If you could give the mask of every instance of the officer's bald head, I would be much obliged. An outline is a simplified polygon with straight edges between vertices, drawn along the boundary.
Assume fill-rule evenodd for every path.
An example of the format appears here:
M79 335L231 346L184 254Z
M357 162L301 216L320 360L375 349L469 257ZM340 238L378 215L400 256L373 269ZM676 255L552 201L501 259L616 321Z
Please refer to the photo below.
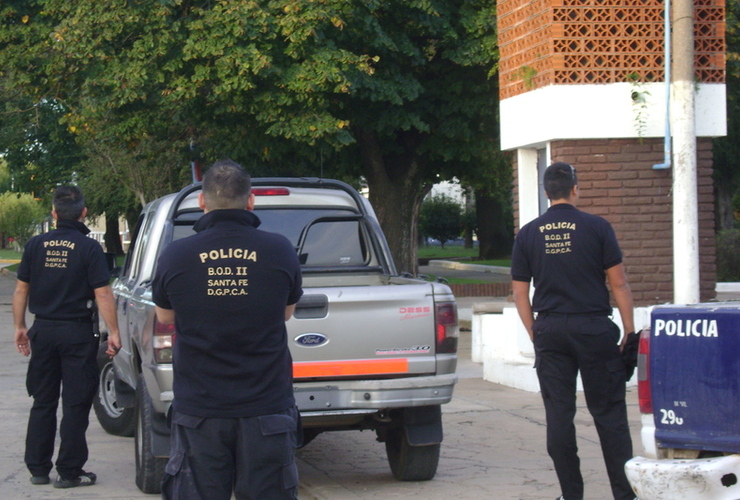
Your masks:
M207 211L223 209L244 209L247 205L251 191L251 176L238 164L231 160L223 160L215 163L207 171L203 180L203 197Z

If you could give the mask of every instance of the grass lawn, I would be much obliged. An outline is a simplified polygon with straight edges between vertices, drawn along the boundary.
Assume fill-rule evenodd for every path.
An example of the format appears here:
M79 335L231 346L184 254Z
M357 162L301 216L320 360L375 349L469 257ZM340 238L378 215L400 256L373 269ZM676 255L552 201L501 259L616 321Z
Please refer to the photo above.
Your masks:
M5 261L9 260L18 261L22 258L22 253L18 252L8 249L0 249L0 261ZM4 268L13 272L17 271L18 263L16 263L6 267Z
M423 260L459 260L473 264L509 267L511 263L510 259L482 260L477 260L478 256L478 249L474 248L468 249L458 245L450 245L443 248L436 246L429 245L427 246L420 246L418 250L418 259ZM472 284L485 283L488 281L462 278L447 278L450 284ZM436 274L428 276L433 280L437 278Z
M0 249L0 260L20 260L22 256L22 253L13 251L14 250L6 249Z
M474 248L468 249L461 246L448 246L444 248L437 246L428 245L430 246L419 246L418 251L418 258L423 259L446 260L450 259L470 261L470 263L485 265L504 266L509 267L511 262L510 259L482 260L477 260L478 256L478 249Z
M457 278L442 276L446 281L447 279L447 284L461 285L464 284L483 284L489 282L482 280L471 279L465 278ZM437 279L437 275L426 274L425 276L428 276L431 281L435 281Z

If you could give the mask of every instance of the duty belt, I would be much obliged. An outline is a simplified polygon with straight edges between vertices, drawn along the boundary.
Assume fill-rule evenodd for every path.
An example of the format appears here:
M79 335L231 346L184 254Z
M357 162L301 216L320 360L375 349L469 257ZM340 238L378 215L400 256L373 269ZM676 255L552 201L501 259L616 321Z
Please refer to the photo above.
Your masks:
M612 313L604 312L595 312L573 313L568 313L552 312L544 311L542 312L537 312L537 317L549 317L547 316L556 317L609 317Z
M72 318L53 318L40 315L35 315L35 319L40 320L52 322L72 323L81 324L91 324L93 319L89 316L87 316Z

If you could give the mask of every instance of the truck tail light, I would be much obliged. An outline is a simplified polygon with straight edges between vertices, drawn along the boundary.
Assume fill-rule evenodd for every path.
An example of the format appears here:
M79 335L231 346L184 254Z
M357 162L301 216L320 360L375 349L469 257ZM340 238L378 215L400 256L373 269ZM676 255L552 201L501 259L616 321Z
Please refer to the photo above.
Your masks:
M175 328L174 324L165 324L158 321L155 316L153 328L153 348L155 360L158 363L172 363L173 357L173 347L176 335L175 334Z
M458 337L458 325L457 308L455 302L443 302L435 304L436 349L436 353L454 353L457 351Z
M284 187L275 187L271 188L267 187L255 187L250 191L256 196L286 196L290 195L289 189Z
M637 368L638 374L638 396L640 411L644 414L652 414L653 410L650 383L650 343L651 329L643 329L640 336L638 351L638 364Z

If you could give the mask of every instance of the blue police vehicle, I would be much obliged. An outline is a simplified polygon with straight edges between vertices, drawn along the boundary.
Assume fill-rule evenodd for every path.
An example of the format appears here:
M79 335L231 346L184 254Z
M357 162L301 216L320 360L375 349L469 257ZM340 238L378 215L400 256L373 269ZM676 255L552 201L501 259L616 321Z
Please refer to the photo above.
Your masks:
M645 500L671 499L712 500L740 500L740 301L682 306L668 305L655 307L651 314L651 328L641 333L638 360L638 386L642 425L641 436L646 456L633 458L626 466L627 474L638 498Z

